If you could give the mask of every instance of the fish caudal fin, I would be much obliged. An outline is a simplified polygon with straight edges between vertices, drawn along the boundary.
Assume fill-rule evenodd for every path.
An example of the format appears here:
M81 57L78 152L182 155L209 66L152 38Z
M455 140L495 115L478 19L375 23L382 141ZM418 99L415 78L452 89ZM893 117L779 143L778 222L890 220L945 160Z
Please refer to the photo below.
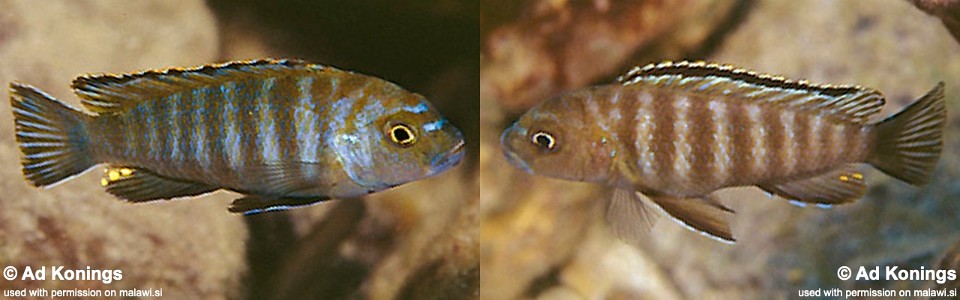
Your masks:
M23 154L23 174L36 186L48 186L59 182L93 167L96 163L90 154L86 129L86 121L90 117L77 110L30 86L11 82L10 92L16 128L16 139Z
M944 83L940 82L936 87L908 107L884 120L877 125L877 147L868 162L885 173L913 185L923 185L929 181L934 168L940 156L943 147L942 134L946 117L946 110L944 100Z

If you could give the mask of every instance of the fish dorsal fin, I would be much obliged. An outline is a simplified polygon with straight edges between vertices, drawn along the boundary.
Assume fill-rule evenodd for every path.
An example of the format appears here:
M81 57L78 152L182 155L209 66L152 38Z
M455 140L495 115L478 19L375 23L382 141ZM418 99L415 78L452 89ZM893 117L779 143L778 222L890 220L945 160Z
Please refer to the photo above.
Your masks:
M624 75L618 78L618 82L625 86L636 85L647 85L676 88L696 93L720 96L737 95L752 100L801 110L828 114L846 121L863 124L880 111L885 102L882 94L878 91L857 86L842 85L838 86L813 84L805 81L792 81L779 76L770 75L713 63L684 61L675 63L667 61L662 63L633 68Z
M131 74L104 74L86 75L76 78L72 84L74 91L82 100L84 106L97 113L122 113L144 100L157 99L180 91L189 90L200 86L220 83L254 77L268 77L273 75L288 74L290 70L310 70L322 72L344 72L334 68L311 64L296 60L259 59L261 60L239 61L206 65L190 68L173 68L161 70L149 70Z

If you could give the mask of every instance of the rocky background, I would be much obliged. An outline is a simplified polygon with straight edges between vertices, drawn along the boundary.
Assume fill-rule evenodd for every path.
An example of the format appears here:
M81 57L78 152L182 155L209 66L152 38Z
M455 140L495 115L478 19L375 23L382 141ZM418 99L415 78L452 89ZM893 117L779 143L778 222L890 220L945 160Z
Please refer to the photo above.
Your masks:
M0 105L0 266L33 267L64 266L68 269L121 269L124 278L106 285L99 281L0 281L0 290L43 287L49 289L163 289L163 295L172 299L355 298L462 299L479 298L478 227L478 97L479 67L472 54L478 52L478 2L453 0L391 1L285 1L281 4L259 1L24 1L0 0L0 82L4 87L13 81L31 84L79 108L79 101L68 87L73 78L84 73L126 73L145 69L189 66L222 61L268 57L292 57L381 77L425 95L466 134L468 147L464 164L442 175L360 199L337 200L293 211L245 217L227 213L226 206L239 195L227 191L190 199L135 205L117 200L99 187L100 168L49 189L34 189L21 175L10 105ZM9 98L5 87L0 97Z
M953 1L914 1L924 12L903 0L863 1L735 1L487 0L481 5L480 160L480 260L483 299L535 298L540 299L794 299L799 288L922 288L934 285L923 281L840 281L835 274L840 266L897 266L910 269L955 264L957 250L947 250L960 236L960 119L960 45L945 27L956 23ZM827 209L794 207L781 199L768 197L755 187L721 191L721 201L736 210L731 226L739 241L734 245L722 244L662 218L646 243L636 248L617 241L604 226L602 212L609 193L600 187L533 176L512 168L502 157L498 139L499 133L526 109L551 95L590 84L608 83L633 65L681 59L717 61L797 79L836 84L855 84L880 89L888 99L883 115L894 113L941 81L946 81L949 113L944 152L931 184L915 188L870 169L868 173L869 195L854 204Z

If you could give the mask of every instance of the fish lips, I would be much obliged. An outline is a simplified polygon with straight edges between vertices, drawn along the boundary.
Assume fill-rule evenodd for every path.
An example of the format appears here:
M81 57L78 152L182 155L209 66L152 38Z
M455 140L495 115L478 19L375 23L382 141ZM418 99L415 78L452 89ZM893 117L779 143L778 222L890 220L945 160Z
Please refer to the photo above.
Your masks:
M529 166L515 151L517 148L515 144L523 140L522 137L526 136L526 129L519 127L516 123L503 131L500 140L504 156L510 164L528 173L533 174L532 170Z
M431 161L427 176L431 176L437 174L455 166L460 163L464 155L464 147L465 143L463 139L460 139L456 145L450 150L445 153L436 156Z

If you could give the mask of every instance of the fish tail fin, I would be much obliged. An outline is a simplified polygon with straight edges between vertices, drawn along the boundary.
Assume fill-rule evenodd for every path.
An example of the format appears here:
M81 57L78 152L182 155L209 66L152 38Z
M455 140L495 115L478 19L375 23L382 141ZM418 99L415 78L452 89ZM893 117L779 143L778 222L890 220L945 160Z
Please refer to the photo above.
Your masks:
M913 185L922 185L928 182L939 158L943 147L942 136L946 118L946 109L944 99L944 82L940 83L924 96L901 111L889 117L877 124L877 129L876 149L868 160L870 164L887 174Z
M10 86L11 103L15 120L16 139L23 154L22 162L24 176L35 185L41 187L55 184L94 166L96 162L91 156L86 124L91 117L70 107L33 87L12 82Z

